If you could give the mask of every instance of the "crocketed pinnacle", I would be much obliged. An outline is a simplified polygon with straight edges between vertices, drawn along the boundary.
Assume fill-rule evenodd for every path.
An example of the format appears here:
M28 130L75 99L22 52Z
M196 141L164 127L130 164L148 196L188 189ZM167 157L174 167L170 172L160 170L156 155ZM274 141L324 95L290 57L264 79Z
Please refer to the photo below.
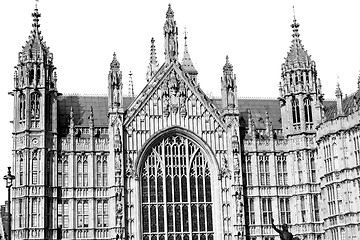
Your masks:
M129 97L134 97L134 95L133 82L132 75L133 75L131 71L130 70L129 77L129 87L128 91Z
M173 18L174 16L174 12L171 7L171 6L170 2L168 5L168 9L166 14L166 18Z
M147 68L146 79L148 82L154 75L158 68L158 64L156 54L155 41L153 37L151 40L150 56L150 60L149 64Z
M291 65L297 67L304 66L308 66L312 63L310 57L302 44L300 39L299 28L300 24L299 24L294 15L294 19L292 24L291 25L291 26L293 30L292 38L293 36L292 42L290 48L290 50L287 55L285 65Z
M341 97L342 96L342 92L340 88L339 82L337 82L337 84L335 92L335 96L337 97Z
M190 57L189 50L188 52L187 40L186 29L185 31L185 35L184 39L185 39L184 53L182 61L182 65L186 71L190 74L198 74L197 70L196 70Z
M232 72L233 71L233 67L231 63L229 62L229 58L227 54L226 58L226 62L223 68L223 71L226 72L231 71Z
M120 64L117 59L116 54L114 51L113 55L113 59L110 65L110 69L113 70L118 71L120 68Z
M31 14L33 18L32 29L28 40L22 50L22 54L23 60L28 59L26 60L31 60L40 58L45 55L49 54L49 50L44 41L43 42L43 38L41 35L39 20L41 16L37 8L37 6L35 6L34 12Z

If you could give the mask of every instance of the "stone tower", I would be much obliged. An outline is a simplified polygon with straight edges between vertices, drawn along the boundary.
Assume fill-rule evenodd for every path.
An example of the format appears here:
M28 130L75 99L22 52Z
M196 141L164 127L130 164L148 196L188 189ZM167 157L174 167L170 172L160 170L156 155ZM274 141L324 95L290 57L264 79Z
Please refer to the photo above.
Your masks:
M28 40L18 55L18 63L15 67L14 86L12 93L14 97L13 143L13 168L16 176L13 193L13 213L14 219L12 229L13 239L35 238L40 239L49 239L54 232L56 209L56 188L54 188L54 181L53 172L56 168L57 158L57 102L58 94L56 86L57 79L52 54L46 45L41 34L39 20L41 15L36 7L32 15L33 19L32 30Z
M282 64L282 80L279 87L282 128L283 134L287 140L288 146L286 156L288 160L287 171L292 169L293 173L289 180L290 188L293 194L290 200L290 206L294 206L293 210L297 218L293 221L297 223L295 229L293 228L294 233L308 233L314 237L316 236L313 231L303 229L318 229L320 232L319 204L318 206L320 192L319 177L316 170L319 164L316 161L316 132L315 127L322 121L323 101L323 95L321 89L320 79L317 78L317 72L315 63L305 49L299 37L299 25L295 17L291 26L293 30L293 37L291 45L284 64Z

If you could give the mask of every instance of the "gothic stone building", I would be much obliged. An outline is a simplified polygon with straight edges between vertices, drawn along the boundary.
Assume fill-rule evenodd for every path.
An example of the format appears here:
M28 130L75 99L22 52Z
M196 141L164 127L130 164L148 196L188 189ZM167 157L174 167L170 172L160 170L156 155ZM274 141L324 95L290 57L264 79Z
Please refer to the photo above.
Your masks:
M137 96L124 96L122 74L115 53L110 65L107 96L84 96L59 94L57 87L57 77L53 63L53 55L43 40L39 28L39 11L34 9L31 35L19 54L14 77L13 167L16 177L12 195L12 239L80 239L181 240L280 239L270 225L272 217L276 224L287 223L294 234L306 240L333 239L360 239L360 173L359 90L343 99L339 86L336 92L337 101L324 101L320 79L317 75L316 65L301 43L296 18L292 25L293 39L282 69L278 100L264 99L238 99L237 84L228 56L223 67L220 99L210 99L199 87L196 70L191 60L185 38L185 49L182 61L178 58L178 31L173 11L169 5L164 26L165 63L157 64L154 41L151 41L151 53L147 76L147 84Z

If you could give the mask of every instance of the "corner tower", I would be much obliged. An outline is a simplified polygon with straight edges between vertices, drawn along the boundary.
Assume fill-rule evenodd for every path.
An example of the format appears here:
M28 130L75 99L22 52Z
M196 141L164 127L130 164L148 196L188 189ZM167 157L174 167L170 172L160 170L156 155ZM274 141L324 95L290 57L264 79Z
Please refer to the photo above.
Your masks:
M300 40L299 25L294 15L293 25L291 24L293 31L293 37L290 49L285 59L285 63L282 64L282 72L281 76L282 80L280 83L279 88L282 119L282 124L285 135L301 133L301 132L314 131L314 127L321 121L322 111L323 95L321 89L320 79L317 78L317 73L315 61L311 60L311 56L308 54Z
M55 185L52 171L56 169L57 157L57 104L58 94L56 86L57 78L53 61L53 55L42 39L39 21L41 15L36 6L32 15L33 19L32 30L28 40L18 55L18 63L15 67L14 80L14 89L11 93L14 97L13 143L13 167L16 177L14 186L12 215L16 218L13 222L12 231L13 239L21 239L30 237L38 239L50 239L55 232L55 224L51 216L56 214L56 195L53 195Z

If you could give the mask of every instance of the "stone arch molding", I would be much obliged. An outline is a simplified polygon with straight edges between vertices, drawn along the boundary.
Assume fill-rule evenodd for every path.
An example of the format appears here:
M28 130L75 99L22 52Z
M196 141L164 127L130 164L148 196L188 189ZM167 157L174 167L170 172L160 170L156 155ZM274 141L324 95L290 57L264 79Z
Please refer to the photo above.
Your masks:
M220 167L214 153L207 143L201 138L194 133L188 130L178 126L174 126L161 130L155 134L149 139L145 143L140 150L138 155L134 164L134 168L137 176L141 176L141 167L149 151L162 139L170 136L174 134L178 134L179 135L187 138L191 140L200 147L201 150L203 150L206 157L210 164L210 169L212 173L219 176L221 173Z

